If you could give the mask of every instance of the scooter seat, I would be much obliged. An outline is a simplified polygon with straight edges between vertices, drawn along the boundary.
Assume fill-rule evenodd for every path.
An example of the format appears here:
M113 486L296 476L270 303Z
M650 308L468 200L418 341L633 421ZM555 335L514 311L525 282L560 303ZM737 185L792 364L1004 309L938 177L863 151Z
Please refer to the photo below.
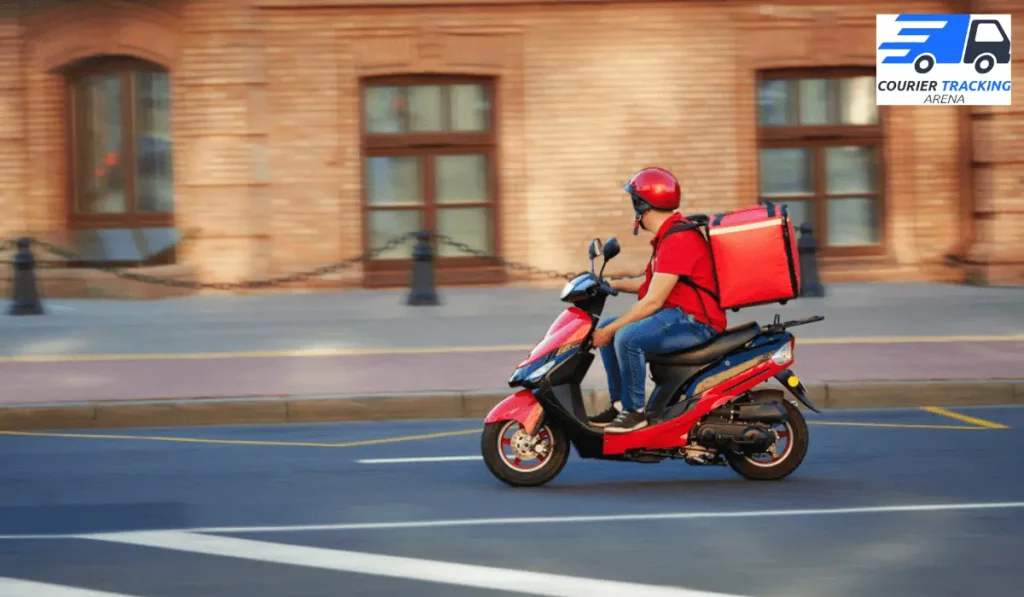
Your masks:
M661 354L646 353L646 358L649 363L664 365L694 366L707 364L745 345L760 334L760 326L756 321L745 323L736 327L725 330L704 344L678 352Z

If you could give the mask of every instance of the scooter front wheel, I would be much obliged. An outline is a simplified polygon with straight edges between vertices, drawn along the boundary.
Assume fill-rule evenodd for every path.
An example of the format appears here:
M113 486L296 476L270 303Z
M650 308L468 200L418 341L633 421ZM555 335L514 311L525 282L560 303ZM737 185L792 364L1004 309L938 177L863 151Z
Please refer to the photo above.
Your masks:
M545 484L558 475L567 462L569 455L569 444L563 429L546 425L538 429L534 436L527 435L518 422L513 420L507 420L486 424L481 437L482 456L487 467L493 475L506 484L516 487L533 487Z

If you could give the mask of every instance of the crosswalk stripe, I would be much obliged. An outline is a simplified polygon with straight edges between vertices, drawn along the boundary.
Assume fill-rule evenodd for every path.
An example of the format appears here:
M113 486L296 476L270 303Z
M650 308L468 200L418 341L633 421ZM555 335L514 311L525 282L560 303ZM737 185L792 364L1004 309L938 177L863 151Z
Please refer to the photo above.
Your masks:
M80 538L94 540L281 564L469 587L552 597L680 597L742 597L731 595L680 588L567 576L518 570L305 546L175 531L152 531L84 535Z
M138 597L130 595L93 590L5 577L0 577L0 594L4 597Z

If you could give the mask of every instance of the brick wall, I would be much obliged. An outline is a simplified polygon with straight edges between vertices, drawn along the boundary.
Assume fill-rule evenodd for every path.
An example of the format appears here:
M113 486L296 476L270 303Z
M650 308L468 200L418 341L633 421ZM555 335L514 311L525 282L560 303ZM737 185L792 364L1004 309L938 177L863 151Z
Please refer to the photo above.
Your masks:
M973 227L975 242L968 253L968 281L989 284L1024 284L1024 95L1019 86L1013 90L1012 106L990 107L977 107L972 110L973 154L975 165L972 172L975 202L978 217ZM1014 23L1024 22L1024 7L1016 0L975 0L973 10L994 13L1012 14ZM1024 62L1020 51L1015 51L1012 76L1015 83L1024 80Z
M195 266L204 281L225 281L279 274L349 257L363 250L358 84L360 76L428 72L465 73L498 77L501 204L504 257L569 272L585 266L585 244L592 236L618 236L626 248L615 269L639 270L649 251L645 242L631 236L631 214L621 186L634 170L654 162L675 171L684 182L684 211L719 211L752 203L756 194L755 70L783 66L874 65L874 13L891 11L887 3L766 5L754 3L624 2L599 5L556 2L465 7L382 8L366 3L290 0L268 8L272 0L82 0L76 3L40 2L27 15L0 14L0 209L14 217L0 219L0 237L16 230L63 226L65 185L62 78L53 69L92 53L130 53L161 63L172 71L177 225L197 237L182 250L182 262ZM974 174L978 209L1000 213L973 226L960 222L962 108L900 107L888 109L886 135L889 256L841 261L827 266L825 279L943 279L957 274L939 264L968 231L975 241L972 260L1023 261L1024 207L1021 203L1021 115L1018 107L974 111L975 159L992 162ZM900 11L947 11L941 1L900 4ZM1019 57L1013 75L1024 81Z

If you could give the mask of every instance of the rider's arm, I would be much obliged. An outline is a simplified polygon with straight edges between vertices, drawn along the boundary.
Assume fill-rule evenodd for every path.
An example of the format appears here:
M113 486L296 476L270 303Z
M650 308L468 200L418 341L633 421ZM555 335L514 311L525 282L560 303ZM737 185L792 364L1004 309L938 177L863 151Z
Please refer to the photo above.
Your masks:
M628 279L624 280L615 280L610 282L610 286L616 290L627 293L638 294L639 290L643 283L643 279Z
M624 326L652 315L662 308L665 301L678 281L678 274L654 273L650 287L646 295L626 312L604 328L613 334Z
M694 251L690 250L687 245L691 240L684 233L667 237L660 245L653 266L654 274L647 294L624 314L605 328L613 333L625 325L652 315L662 308L669 295L678 282L680 276L691 275L694 265Z

